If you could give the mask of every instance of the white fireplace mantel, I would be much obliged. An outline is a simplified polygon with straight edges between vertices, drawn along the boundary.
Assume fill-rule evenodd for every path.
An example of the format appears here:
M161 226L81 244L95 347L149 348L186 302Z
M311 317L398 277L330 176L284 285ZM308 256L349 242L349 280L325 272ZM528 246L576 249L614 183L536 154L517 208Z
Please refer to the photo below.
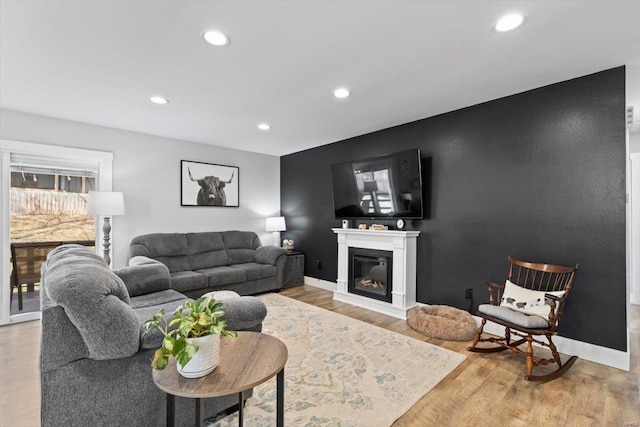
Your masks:
M406 311L416 305L416 274L417 252L417 238L420 233L419 231L399 231L391 230L383 231L337 228L332 231L337 234L338 246L338 263L337 288L334 294L334 299L402 319L406 319ZM392 302L388 303L348 292L349 262L349 247L393 251L392 280Z

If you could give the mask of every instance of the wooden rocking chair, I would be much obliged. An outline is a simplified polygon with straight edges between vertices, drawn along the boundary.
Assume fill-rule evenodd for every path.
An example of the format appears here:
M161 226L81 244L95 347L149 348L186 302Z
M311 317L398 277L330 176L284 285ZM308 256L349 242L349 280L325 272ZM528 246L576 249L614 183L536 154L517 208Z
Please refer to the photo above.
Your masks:
M570 267L548 264L524 262L509 256L510 265L507 283L499 284L486 280L481 282L489 287L489 304L480 305L477 314L482 320L472 344L467 350L472 352L489 353L498 352L509 349L515 353L525 356L527 373L524 378L530 381L550 381L563 375L579 357L573 356L563 363L551 337L555 334L578 266ZM505 337L482 338L482 333L487 320L505 327ZM559 368L547 375L533 375L533 366L544 365L555 362ZM533 346L534 342L550 349L554 358L545 359L534 356ZM478 342L489 342L498 345L490 347L477 347ZM535 336L545 336L548 343L533 337ZM522 338L514 342L510 341L512 335ZM526 342L526 352L518 347Z

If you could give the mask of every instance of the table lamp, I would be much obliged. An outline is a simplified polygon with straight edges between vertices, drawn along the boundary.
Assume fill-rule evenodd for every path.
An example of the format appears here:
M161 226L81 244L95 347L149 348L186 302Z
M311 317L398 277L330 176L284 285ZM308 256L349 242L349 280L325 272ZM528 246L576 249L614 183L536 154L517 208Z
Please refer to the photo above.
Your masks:
M103 240L104 254L103 256L108 266L111 262L110 255L110 239L111 225L110 220L112 215L125 215L124 201L122 192L97 191L88 191L87 213L91 215L103 217Z
M280 231L286 231L285 218L281 216L277 217L270 217L266 218L266 231L271 231L273 236L273 245L279 247L280 247Z

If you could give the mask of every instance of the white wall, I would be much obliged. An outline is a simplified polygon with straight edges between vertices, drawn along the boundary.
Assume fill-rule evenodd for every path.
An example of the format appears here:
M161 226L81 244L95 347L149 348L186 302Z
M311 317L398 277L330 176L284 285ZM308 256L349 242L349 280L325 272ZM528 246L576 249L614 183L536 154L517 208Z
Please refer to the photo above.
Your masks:
M158 232L220 231L225 230L247 230L257 232L264 244L271 244L271 234L264 231L265 217L279 214L280 204L280 157L137 133L3 109L0 112L0 139L82 148L113 152L113 191L123 191L125 197L126 215L113 218L113 265L117 268L127 264L129 241L136 235ZM191 160L239 167L240 207L180 207L180 160Z
M640 132L634 132L629 134L629 151L632 153L640 152Z

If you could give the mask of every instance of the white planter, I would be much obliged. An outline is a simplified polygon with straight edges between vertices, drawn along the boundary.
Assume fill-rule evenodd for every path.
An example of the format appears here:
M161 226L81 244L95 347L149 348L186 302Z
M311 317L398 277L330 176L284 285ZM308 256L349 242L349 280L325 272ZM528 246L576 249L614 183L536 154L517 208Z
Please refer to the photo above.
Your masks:
M180 367L180 363L176 364L179 374L186 378L198 378L206 375L212 372L218 366L220 355L220 335L214 334L202 337L192 338L186 338L188 343L198 346L199 348L193 357L184 367Z

